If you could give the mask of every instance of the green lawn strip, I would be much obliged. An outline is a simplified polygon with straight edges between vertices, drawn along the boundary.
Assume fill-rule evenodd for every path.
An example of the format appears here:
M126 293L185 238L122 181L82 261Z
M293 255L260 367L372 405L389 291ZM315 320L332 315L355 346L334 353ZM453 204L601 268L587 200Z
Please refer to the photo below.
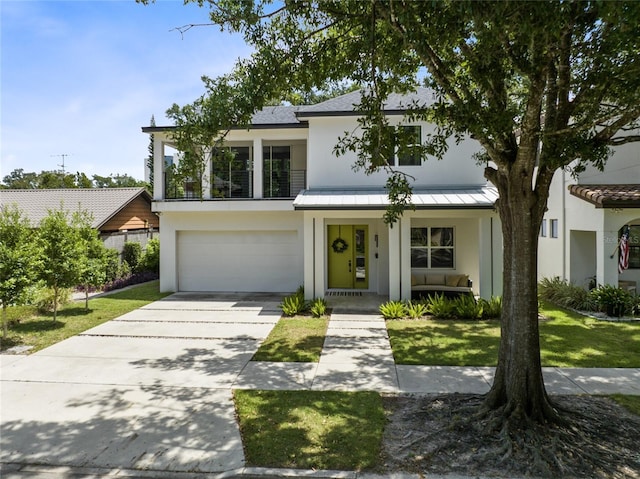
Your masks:
M414 365L455 366L462 366L481 365L494 366L497 362L500 327L498 321L428 320L390 320L386 323L392 349L397 364Z
M140 307L166 296L170 293L160 293L158 289L159 285L158 280L139 285L129 289L109 295L89 300L89 312L84 312L85 301L70 303L58 312L58 320L53 322L53 313L41 314L34 308L26 308L22 307L18 310L20 317L14 310L12 314L14 319L20 318L20 322L12 325L7 338L1 341L0 349L4 350L11 347L21 345L34 347L29 352L34 352L40 350Z
M640 417L640 395L631 395L615 394L608 396L612 399L632 413Z
M543 366L554 367L640 367L640 323L606 322L583 316L542 302L541 313L547 318L540 322L541 357ZM500 331L499 321L431 320L389 320L387 326L396 364L455 366L496 366Z
M320 357L329 320L325 318L293 317L282 317L253 357L253 361L294 362L318 362Z
M313 469L360 470L375 467L378 461L385 418L380 394L370 392L234 390L234 397L247 463L252 466Z
M540 326L542 364L546 366L567 367L618 367L623 368L640 367L640 322L613 322L603 321L581 315L543 302L541 306L541 312L548 320L543 321Z

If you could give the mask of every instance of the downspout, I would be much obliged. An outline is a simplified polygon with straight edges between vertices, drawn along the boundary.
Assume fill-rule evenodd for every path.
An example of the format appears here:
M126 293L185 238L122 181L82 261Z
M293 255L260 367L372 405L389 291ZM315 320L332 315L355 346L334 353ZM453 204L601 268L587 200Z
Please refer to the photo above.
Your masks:
M493 221L493 217L490 217L490 263L491 285L491 297L495 296L494 295L494 285L495 281L494 270L494 248Z

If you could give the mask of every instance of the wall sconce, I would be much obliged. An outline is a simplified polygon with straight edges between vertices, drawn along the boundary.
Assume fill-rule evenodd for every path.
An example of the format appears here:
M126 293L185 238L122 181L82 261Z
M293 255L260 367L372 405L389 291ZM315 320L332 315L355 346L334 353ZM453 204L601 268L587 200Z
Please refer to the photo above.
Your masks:
M374 235L374 239L376 248L378 248L378 235L376 235L378 234Z

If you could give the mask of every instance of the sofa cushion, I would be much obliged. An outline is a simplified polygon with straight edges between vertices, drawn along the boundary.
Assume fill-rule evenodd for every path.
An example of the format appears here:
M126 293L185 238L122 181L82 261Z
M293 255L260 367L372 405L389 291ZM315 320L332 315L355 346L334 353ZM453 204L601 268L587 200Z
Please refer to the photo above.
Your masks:
M424 284L424 275L422 274L412 274L411 277L411 285L414 286Z
M459 280L457 286L463 287L467 287L468 286L469 276L465 274L459 276Z
M460 280L460 275L448 275L447 274L445 283L446 285L451 287L458 286L459 278Z
M430 285L445 285L445 275L443 274L427 274L425 280L425 284Z

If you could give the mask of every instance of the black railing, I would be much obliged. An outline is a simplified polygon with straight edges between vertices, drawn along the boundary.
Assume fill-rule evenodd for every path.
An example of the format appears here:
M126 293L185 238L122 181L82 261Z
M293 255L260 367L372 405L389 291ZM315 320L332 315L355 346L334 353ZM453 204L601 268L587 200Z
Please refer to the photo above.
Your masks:
M210 187L211 199L249 199L254 197L253 186L253 171L232 171L228 180L212 173ZM263 198L295 198L306 186L306 170L291 170L288 176L280 177L265 177L263 188ZM201 192L196 182L175 179L173 174L164 172L165 199L200 199Z

